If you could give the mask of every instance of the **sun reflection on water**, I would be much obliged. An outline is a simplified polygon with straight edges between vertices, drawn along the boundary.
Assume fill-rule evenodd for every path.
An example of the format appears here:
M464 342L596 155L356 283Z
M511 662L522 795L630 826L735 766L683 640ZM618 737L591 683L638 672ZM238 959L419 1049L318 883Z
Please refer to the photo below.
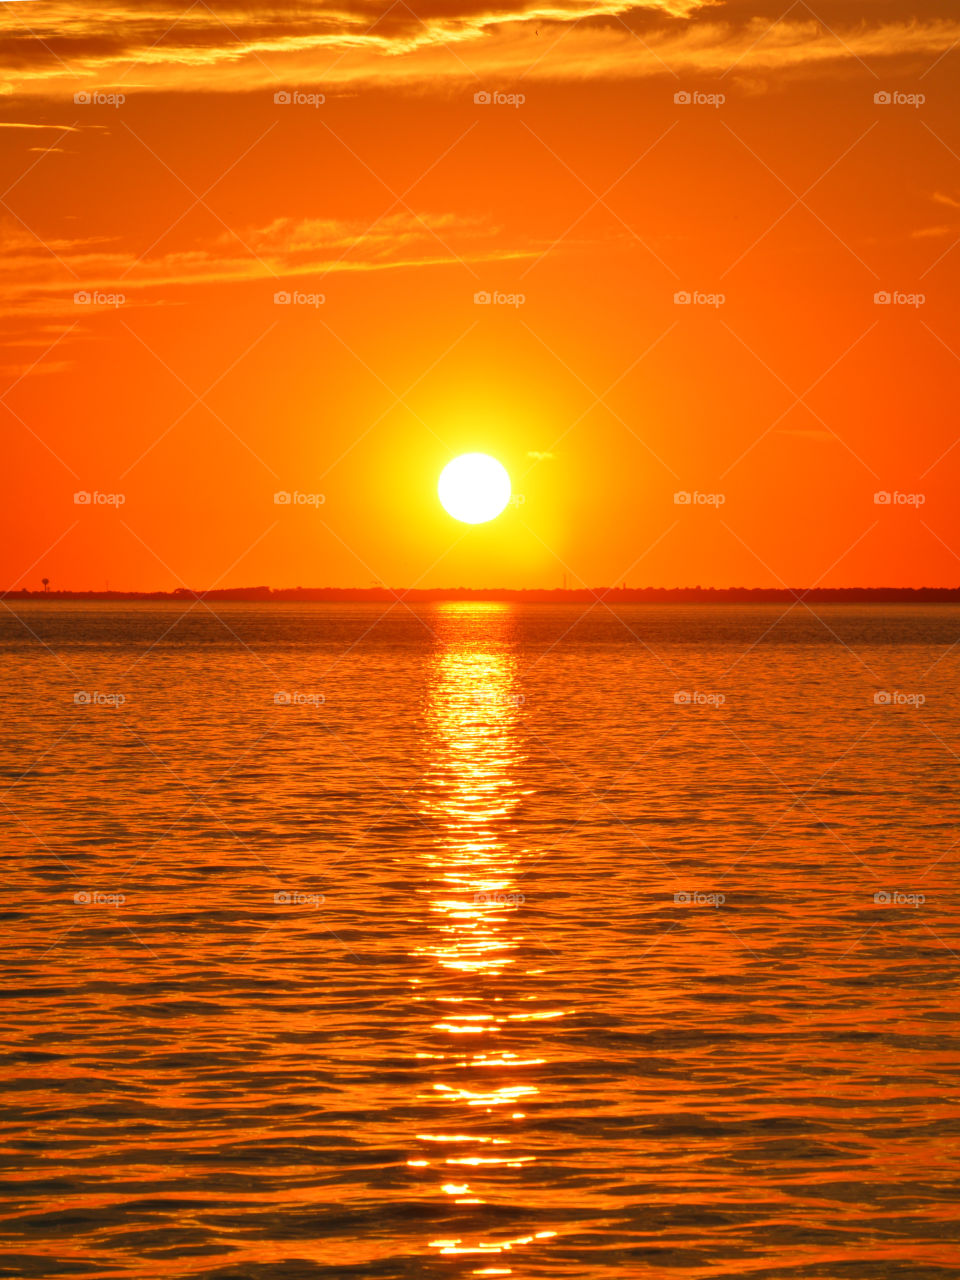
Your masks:
M443 1052L426 1055L436 1065L419 1100L436 1109L432 1131L419 1133L420 1158L410 1163L435 1175L434 1194L461 1207L456 1237L428 1242L444 1254L497 1255L554 1233L533 1233L506 1239L488 1227L476 1206L516 1203L516 1174L537 1159L524 1146L524 1107L537 1097L536 1069L546 1061L535 1052L520 1052L518 1042L528 1024L530 992L516 969L524 947L522 866L529 853L518 840L516 818L523 799L523 702L510 606L441 605L433 621L438 640L425 708L430 753L425 767L423 813L437 835L425 854L429 874L427 930L417 955L432 961L431 976L416 988L416 1002L432 1011L432 1043Z
M440 939L427 950L444 968L494 976L513 963L517 939L511 931L522 895L517 885L518 851L509 837L516 833L512 821L522 796L517 771L522 757L518 728L523 699L517 683L517 658L510 641L510 609L441 606L436 630L443 648L436 654L426 709L432 754L426 771L424 808L439 826L443 839L430 857L440 883L430 897ZM446 1020L462 1033L481 1032L480 1023L498 1020L492 1013L462 1013Z

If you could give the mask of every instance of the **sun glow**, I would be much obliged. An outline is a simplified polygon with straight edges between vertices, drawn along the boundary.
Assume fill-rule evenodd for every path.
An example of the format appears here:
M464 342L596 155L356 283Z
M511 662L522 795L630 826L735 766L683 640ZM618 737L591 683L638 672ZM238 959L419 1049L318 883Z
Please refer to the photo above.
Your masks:
M511 483L509 475L500 462L487 454L471 453L458 456L446 466L440 476L438 484L438 494L442 507L455 519L472 524L484 523L493 519L505 509L511 497Z

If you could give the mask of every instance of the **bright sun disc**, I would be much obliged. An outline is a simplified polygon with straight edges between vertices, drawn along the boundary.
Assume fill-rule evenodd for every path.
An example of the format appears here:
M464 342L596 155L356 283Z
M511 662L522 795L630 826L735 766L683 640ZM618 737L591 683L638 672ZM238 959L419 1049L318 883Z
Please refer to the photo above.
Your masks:
M511 496L511 482L506 469L493 457L479 452L459 456L448 464L441 473L438 484L438 494L442 507L455 519L472 524L484 523L498 516L506 508Z

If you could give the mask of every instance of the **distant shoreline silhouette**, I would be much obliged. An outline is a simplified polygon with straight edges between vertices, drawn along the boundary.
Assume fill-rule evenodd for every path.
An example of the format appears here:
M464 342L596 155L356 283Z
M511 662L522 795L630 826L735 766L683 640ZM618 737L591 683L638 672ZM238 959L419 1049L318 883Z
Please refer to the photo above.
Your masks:
M181 587L173 591L137 591L17 590L4 593L7 600L110 602L185 602L201 600L246 603L417 603L457 601L552 604L606 602L625 604L761 603L787 603L800 600L822 603L960 603L960 587L928 587L752 588L744 587L722 588L692 587L664 588L605 587L560 589L454 588L342 588L338 587L273 589L265 586L205 590L199 591Z

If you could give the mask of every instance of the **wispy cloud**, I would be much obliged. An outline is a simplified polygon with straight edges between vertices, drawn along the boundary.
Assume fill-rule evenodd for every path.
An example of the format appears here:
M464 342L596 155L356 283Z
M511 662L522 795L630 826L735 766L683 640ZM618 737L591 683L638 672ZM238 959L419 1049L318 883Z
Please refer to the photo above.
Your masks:
M79 127L74 125L60 124L50 124L30 122L0 121L0 129L29 130L40 130L55 131L61 133L80 132Z
M379 11L361 0L330 5L311 0L283 4L201 3L181 9L171 4L123 4L106 0L79 5L40 0L34 4L0 6L0 93L61 98L79 90L121 88L126 92L196 90L229 92L308 83L335 88L362 84L447 83L487 76L523 76L530 79L624 78L687 72L716 73L734 66L743 74L782 71L806 66L896 59L926 65L960 41L960 18L944 16L891 20L889 6L867 3L854 24L843 14L828 26L800 2L783 18L715 0L561 0L529 4L463 0L410 7L401 2Z
M955 236L958 230L957 219L950 223L930 225L916 228L911 234L914 239L925 239L946 236ZM942 191L934 191L930 197L933 203L951 210L960 210L960 199Z
M339 273L478 262L530 256L522 250L505 250L494 243L500 229L481 220L448 213L403 213L387 216L372 225L356 220L278 218L264 226L243 227L182 249L138 255L136 251L107 238L38 238L12 222L0 227L6 253L0 260L0 311L49 319L72 312L75 292L122 293L128 301L148 305L157 300L159 290L170 300L176 290L195 285L263 282L278 290L287 282Z

